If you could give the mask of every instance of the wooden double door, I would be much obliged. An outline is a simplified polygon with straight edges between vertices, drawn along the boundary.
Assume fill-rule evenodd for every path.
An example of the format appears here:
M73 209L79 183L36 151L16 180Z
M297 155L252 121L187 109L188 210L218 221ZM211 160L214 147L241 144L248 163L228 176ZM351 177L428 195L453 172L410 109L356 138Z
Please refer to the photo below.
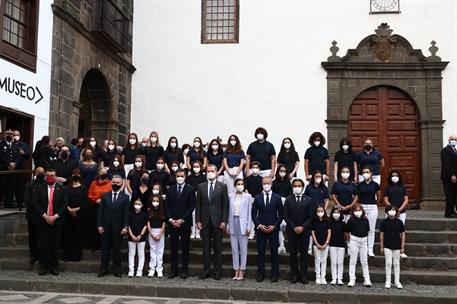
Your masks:
M413 100L398 89L383 86L369 89L360 94L353 102L350 109L349 118L348 134L352 139L355 152L362 150L364 141L368 138L372 140L376 148L383 154L385 161L385 166L382 171L382 178L381 189L384 190L390 170L395 169L399 170L406 186L412 207L418 207L421 194L421 166L419 116L418 110Z

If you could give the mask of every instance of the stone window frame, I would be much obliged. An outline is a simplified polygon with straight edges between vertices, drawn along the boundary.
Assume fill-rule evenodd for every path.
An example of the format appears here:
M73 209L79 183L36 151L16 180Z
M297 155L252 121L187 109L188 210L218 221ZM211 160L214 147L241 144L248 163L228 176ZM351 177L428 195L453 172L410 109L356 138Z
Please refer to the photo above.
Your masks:
M240 13L239 15L240 8L239 4L240 0L234 0L234 19L232 20L226 19L228 20L213 20L218 22L220 21L225 22L223 21L233 22L234 32L234 39L218 39L208 38L207 33L209 27L208 22L207 16L208 6L208 1L215 1L213 0L202 0L201 5L201 44L235 44L239 43L239 25ZM215 28L222 28L226 26L222 25L220 26L215 26ZM229 1L227 0L219 0L222 1ZM228 24L227 27L231 27Z

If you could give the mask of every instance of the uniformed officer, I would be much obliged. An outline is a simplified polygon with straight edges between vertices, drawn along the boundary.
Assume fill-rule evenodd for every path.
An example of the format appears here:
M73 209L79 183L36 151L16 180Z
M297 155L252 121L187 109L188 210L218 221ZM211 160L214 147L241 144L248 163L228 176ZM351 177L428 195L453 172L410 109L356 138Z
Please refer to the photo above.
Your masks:
M16 164L16 170L24 169L24 164L30 157L30 150L28 146L25 142L21 140L21 135L19 130L13 130L13 139L19 146L20 162ZM21 209L23 205L24 198L24 190L25 180L23 174L22 176L18 176L18 178L15 189L15 196L18 208ZM27 176L27 180L30 180L30 176Z
M14 141L13 136L13 131L9 128L5 133L5 140L0 143L0 171L8 171L13 172L21 163L21 159L20 148L18 143ZM4 192L4 204L5 208L12 208L13 204L13 198L18 178L17 174L3 174L1 178L1 187Z

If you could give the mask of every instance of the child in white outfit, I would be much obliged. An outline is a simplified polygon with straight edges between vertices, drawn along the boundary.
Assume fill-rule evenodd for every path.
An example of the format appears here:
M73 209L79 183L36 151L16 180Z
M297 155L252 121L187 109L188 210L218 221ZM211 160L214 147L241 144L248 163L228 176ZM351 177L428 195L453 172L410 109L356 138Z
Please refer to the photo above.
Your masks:
M128 258L129 264L129 268L128 277L134 277L135 255L138 251L138 265L136 275L138 277L142 277L145 257L145 247L147 223L147 215L141 210L143 206L141 200L137 199L134 203L134 211L130 213L129 218L128 240L129 254Z
M149 211L147 224L149 245L150 247L150 257L149 270L148 277L153 277L157 271L157 277L163 277L163 258L165 242L164 243L165 221L165 216L164 205L163 200L161 195L157 194L152 194L152 205Z

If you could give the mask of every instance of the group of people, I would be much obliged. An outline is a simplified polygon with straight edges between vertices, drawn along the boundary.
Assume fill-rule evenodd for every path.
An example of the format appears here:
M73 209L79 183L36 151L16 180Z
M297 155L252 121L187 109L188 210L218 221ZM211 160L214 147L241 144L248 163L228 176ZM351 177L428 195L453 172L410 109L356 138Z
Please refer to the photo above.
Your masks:
M375 227L378 216L378 205L386 205L386 218L380 227L380 253L386 256L386 287L390 288L392 264L394 266L395 284L400 289L399 270L400 257L407 257L404 251L406 214L408 196L399 171L391 170L383 194L380 188L380 169L385 165L382 155L374 146L370 139L365 139L363 152L354 153L350 138L341 139L340 150L336 152L332 177L328 150L324 147L326 138L319 132L312 133L304 158L305 180L296 177L300 161L291 138L284 138L278 156L273 145L267 141L268 132L262 127L255 130L256 140L250 144L245 154L237 135L230 135L225 146L217 139L211 140L205 149L202 139L196 136L192 145L185 144L179 147L177 137L170 137L166 149L160 144L158 132L154 132L140 141L135 133L130 133L124 148L110 138L99 145L95 137L74 139L67 146L63 138L57 138L53 146L46 135L38 142L32 155L35 167L33 181L26 185L24 199L29 228L30 263L40 262L40 274L58 274L58 257L62 246L64 261L79 261L82 257L82 247L101 249L100 277L107 275L110 255L112 255L114 275L121 276L121 248L123 236L127 236L129 252L129 276L143 276L146 241L150 252L148 276L163 277L163 258L166 236L170 237L171 265L170 278L176 277L187 278L188 272L190 238L201 237L203 242L203 271L200 278L205 279L212 276L217 280L222 277L222 241L224 234L229 234L233 258L234 280L243 280L245 276L248 240L255 236L258 250L257 281L264 281L266 243L270 244L271 266L271 282L279 280L279 254L286 253L283 236L287 236L290 259L290 281L307 283L308 254L315 255L316 284L326 284L326 263L330 252L332 284L342 284L343 264L346 246L350 257L348 286L355 286L355 268L359 256L362 267L365 286L371 286L367 258L374 256ZM14 142L9 137L0 144L13 150ZM330 198L335 202L331 212L327 214ZM327 187L331 176L334 181L331 191ZM456 147L450 139L448 147ZM178 264L178 251L182 258ZM135 255L139 260L135 266Z

